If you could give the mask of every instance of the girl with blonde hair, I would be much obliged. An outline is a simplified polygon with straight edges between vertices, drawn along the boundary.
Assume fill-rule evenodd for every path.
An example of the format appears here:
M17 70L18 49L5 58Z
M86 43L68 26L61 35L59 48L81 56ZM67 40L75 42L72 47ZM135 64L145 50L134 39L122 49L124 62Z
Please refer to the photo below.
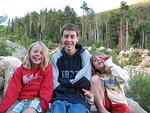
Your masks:
M50 64L49 63L48 49L43 42L39 42L39 41L32 44L31 44L29 48L22 64L19 68L17 68L13 75L11 79L8 87L5 94L2 99L0 103L0 113L6 113L4 112L11 113L44 113L48 108L49 101L50 101L52 96L53 90L53 84L52 69Z

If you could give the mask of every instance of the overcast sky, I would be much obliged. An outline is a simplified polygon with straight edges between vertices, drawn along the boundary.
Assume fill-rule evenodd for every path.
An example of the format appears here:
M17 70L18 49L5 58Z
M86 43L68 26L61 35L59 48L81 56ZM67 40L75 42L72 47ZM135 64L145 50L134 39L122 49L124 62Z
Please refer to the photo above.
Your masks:
M0 16L5 15L6 15L10 18L14 18L15 16L20 17L22 17L26 15L28 11L29 12L34 11L38 12L42 9L43 9L47 8L49 11L50 7L52 9L61 9L63 10L66 5L68 5L75 10L76 13L77 11L78 16L82 15L82 9L80 7L82 6L83 2L84 1L88 4L88 7L93 9L96 13L112 9L113 8L118 8L120 5L121 0L0 0ZM126 2L129 4L132 2L139 1L144 1L142 0L123 0Z

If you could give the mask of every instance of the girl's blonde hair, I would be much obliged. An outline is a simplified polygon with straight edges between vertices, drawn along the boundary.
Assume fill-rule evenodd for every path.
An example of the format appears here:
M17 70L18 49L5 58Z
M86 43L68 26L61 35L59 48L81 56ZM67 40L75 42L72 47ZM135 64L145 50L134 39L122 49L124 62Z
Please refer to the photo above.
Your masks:
M33 64L29 57L30 56L30 52L32 48L36 45L40 45L42 48L44 59L42 63L40 64L40 68L43 70L47 67L49 62L49 58L48 49L44 43L40 41L38 41L33 43L32 43L29 48L28 47L27 53L24 59L22 64L24 68L29 69L33 67Z
M97 74L100 75L102 73L96 69L93 64L93 58L95 55L99 55L108 56L106 54L99 52L97 52L93 54L92 55L90 59L91 64L91 68L92 76Z

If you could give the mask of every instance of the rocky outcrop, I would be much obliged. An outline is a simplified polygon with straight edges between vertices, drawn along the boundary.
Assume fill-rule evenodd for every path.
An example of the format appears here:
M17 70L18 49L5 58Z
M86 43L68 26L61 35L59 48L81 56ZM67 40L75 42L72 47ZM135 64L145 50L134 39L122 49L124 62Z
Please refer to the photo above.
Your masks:
M5 56L7 57L3 56L0 56L0 68L1 72L5 72L3 74L4 82L4 93L8 85L8 82L16 68L20 66L22 62L17 58L12 56ZM2 81L0 86L3 85L3 83Z
M2 90L4 85L4 78L2 77L0 77L0 90Z
M137 102L130 98L127 98L127 100L128 106L133 113L149 113L145 111ZM100 113L96 110L98 109L93 105L91 108L92 112L91 110L91 113Z
M13 52L12 50L11 56L13 56L21 60L25 55L26 49L25 47L17 43L7 40L6 39L6 44L9 48L13 48Z
M149 67L150 65L150 51L146 49L136 49L131 47L130 49L126 50L122 50L120 51L118 56L117 57L120 63L120 64L124 62L128 62L131 60L129 59L133 54L137 54L137 57L140 57L138 58L139 59L135 58L138 62L139 63L135 66L144 67Z
M149 113L145 111L137 102L130 98L127 98L128 105L132 112L135 113Z

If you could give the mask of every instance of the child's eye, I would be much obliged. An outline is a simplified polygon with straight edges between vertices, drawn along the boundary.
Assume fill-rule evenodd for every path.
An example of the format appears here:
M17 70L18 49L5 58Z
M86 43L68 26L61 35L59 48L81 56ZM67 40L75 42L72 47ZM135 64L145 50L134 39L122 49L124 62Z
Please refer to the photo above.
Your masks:
M43 52L41 50L40 54L43 55Z
M71 35L71 38L74 39L76 37L73 35Z
M38 50L35 50L32 52L37 53L38 53Z
M63 36L66 38L68 38L70 36L66 34L66 35Z
M102 56L99 56L99 58L102 58Z
M98 60L94 59L93 62L96 62Z

